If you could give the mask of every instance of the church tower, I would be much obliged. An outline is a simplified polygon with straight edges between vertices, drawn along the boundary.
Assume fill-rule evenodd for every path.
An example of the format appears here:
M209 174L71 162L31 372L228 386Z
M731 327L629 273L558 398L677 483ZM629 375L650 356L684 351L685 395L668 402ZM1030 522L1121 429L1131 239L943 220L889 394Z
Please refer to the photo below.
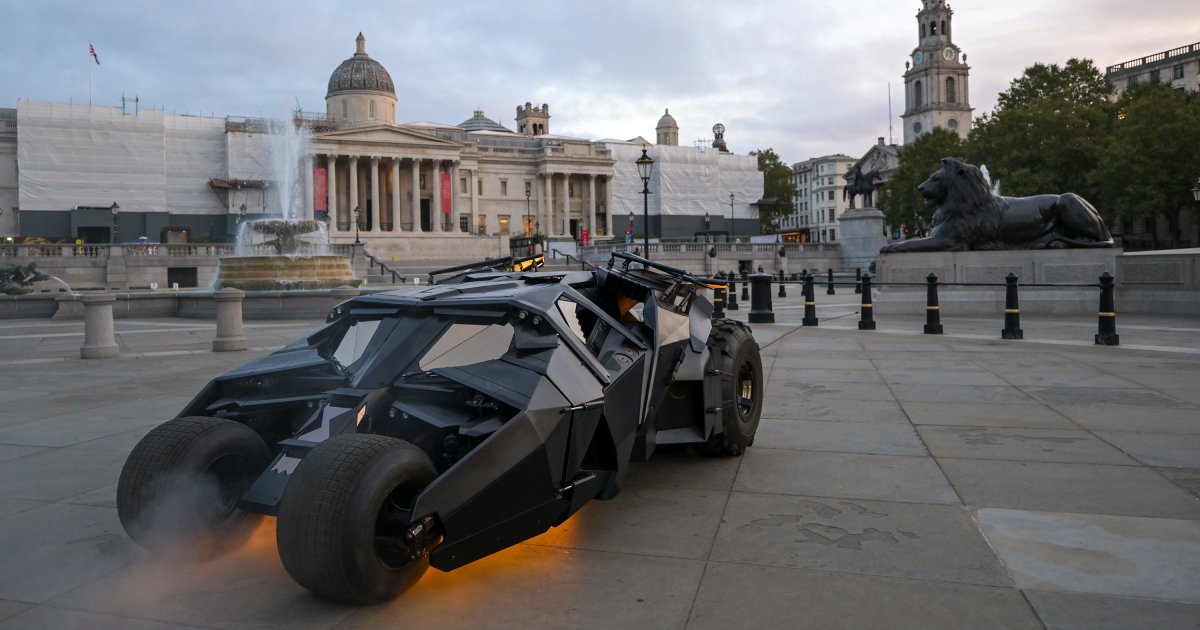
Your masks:
M966 63L966 55L953 43L952 10L945 0L923 0L923 8L917 15L919 40L910 61L906 63L905 84L904 143L909 144L922 134L939 127L953 130L965 139L971 127L973 110L969 100L969 67Z

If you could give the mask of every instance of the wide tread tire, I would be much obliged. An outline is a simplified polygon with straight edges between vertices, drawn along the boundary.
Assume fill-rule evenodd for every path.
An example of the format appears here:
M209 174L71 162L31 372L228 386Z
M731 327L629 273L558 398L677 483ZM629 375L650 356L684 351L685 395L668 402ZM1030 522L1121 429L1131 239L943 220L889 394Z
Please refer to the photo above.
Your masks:
M763 401L763 372L759 347L749 327L739 321L726 319L714 319L708 343L709 350L714 362L714 368L720 371L722 422L721 431L710 437L707 442L693 446L702 455L718 457L740 456L753 443L760 419ZM739 403L742 383L739 374L746 375L747 368L752 386L752 396L748 407Z
M263 517L237 509L235 502L270 463L271 455L263 439L249 427L230 420L208 417L180 417L158 426L141 439L128 457L120 475L117 491L118 516L127 534L140 545L154 552L183 557L209 558L240 547ZM221 483L213 476L216 469L221 471Z
M437 470L425 452L409 443L395 438L369 434L346 434L331 438L317 446L303 458L286 487L281 501L277 527L277 543L283 565L292 578L307 589L330 599L358 605L382 602L393 598L417 582L429 567L427 557L409 561L401 566L390 566L381 560L375 545L376 522L383 503L397 486L411 487L413 496L435 479Z

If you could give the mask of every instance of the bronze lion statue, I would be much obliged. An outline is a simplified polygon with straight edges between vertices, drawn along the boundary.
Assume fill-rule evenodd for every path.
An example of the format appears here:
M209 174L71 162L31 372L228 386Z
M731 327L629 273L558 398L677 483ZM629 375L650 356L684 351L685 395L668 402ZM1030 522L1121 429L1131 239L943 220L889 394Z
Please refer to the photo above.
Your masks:
M1113 239L1103 219L1090 203L1074 193L1025 197L1003 197L993 194L979 169L956 158L944 158L940 169L918 187L927 205L936 207L929 236L890 244L880 249L881 253L983 250L1007 250L1113 246Z

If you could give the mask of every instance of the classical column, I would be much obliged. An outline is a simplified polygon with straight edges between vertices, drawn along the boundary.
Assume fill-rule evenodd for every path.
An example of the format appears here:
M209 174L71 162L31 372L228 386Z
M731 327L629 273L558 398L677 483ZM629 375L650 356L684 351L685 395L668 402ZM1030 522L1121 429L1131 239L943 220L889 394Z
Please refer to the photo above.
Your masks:
M305 165L304 181L305 185L304 212L303 218L307 220L313 219L314 215L314 187L313 172L316 166L315 156L306 156Z
M349 164L348 187L349 196L347 212L349 216L349 223L351 232L355 231L355 224L358 218L355 212L355 208L359 207L358 188L359 188L358 165L358 156L348 156Z
M564 173L563 185L562 208L562 230L561 234L569 237L570 233L569 223L570 219L570 208L569 181L570 173Z
M380 158L375 156L370 156L369 161L371 167L370 178L370 199L369 204L371 209L369 225L370 225L370 232L377 232L381 231L380 224L381 210L382 206L381 202L379 182L379 168Z
M471 218L470 219L469 232L474 233L478 233L478 198L477 194L478 186L476 182L477 174L477 169L470 169L468 172L468 184L470 195Z
M337 154L328 154L326 157L328 173L327 174L327 214L332 231L338 231L340 222L337 206L336 164Z
M459 215L461 214L459 207L459 201L461 192L460 187L460 165L458 161L453 161L451 167L451 212L450 216L451 222L451 232L462 232ZM470 229L470 225L467 225L467 233Z
M420 189L419 180L420 160L413 158L410 163L411 167L412 188L411 193L411 223L413 232L421 232L422 228L420 222Z
M595 181L596 177L594 174L588 174L588 205L587 228L589 232L589 240L595 236L596 231L595 227L596 219L596 201L595 197L596 193Z
M612 175L604 175L604 199L605 219L608 236L612 237L612 215L617 211L612 208Z
M441 165L440 161L435 159L431 161L431 188L431 231L435 233L442 233L442 227L443 219L442 215L440 178L441 172Z
M394 156L391 160L392 200L391 210L389 214L389 221L392 231L399 232L403 228L399 225L400 219L400 197L401 197L399 180L400 174L399 166L400 160Z
M543 194L539 200L539 207L540 223L545 229L545 234L549 234L552 231L550 217L551 213L552 201L551 193L552 187L552 175L544 172L542 181L543 183Z

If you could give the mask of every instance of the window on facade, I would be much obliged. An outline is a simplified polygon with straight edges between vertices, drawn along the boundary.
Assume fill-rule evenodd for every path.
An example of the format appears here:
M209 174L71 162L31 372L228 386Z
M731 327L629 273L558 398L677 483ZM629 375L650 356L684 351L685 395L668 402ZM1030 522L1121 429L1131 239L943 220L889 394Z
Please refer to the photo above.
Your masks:
M936 21L930 23L930 32L931 36L936 36L938 33L938 26Z
M481 196L483 195L484 189L483 179L478 179L477 182L477 194Z
M829 239L832 243L832 241L836 241L836 229L831 228L829 231Z
M499 215L498 220L501 234L506 235L510 234L510 215Z
M343 100L342 105L342 119L348 119L348 102Z
M954 130L958 130L958 123L957 119L952 118L948 120L947 125L950 129Z
M957 103L956 93L957 95L956 86L956 80L953 76L946 79L946 94L945 98L947 103Z
M923 127L922 123L918 122L916 122L913 127L914 131L914 133L920 135L923 131Z
M508 195L507 188L507 180L502 179L500 182L500 195L505 197Z
M470 214L460 214L459 225L459 230L462 232L469 233L470 227Z
M1178 64L1173 67L1173 80L1184 79L1184 70L1185 68L1183 64Z
M467 178L460 178L460 194L466 194L469 192Z
M924 103L923 92L923 85L922 81L916 81L914 85L914 90L913 99L915 107L922 107Z
M942 20L940 25L942 34L944 35L948 35L946 20Z
M477 216L477 233L480 235L486 235L486 216L482 214Z
M830 201L834 201L835 197L834 196L834 191L830 190L832 191L828 191L828 200Z
M1150 72L1150 81L1155 83L1161 81L1161 72L1159 69L1155 69Z
M373 100L369 100L369 119L376 119L376 102Z

